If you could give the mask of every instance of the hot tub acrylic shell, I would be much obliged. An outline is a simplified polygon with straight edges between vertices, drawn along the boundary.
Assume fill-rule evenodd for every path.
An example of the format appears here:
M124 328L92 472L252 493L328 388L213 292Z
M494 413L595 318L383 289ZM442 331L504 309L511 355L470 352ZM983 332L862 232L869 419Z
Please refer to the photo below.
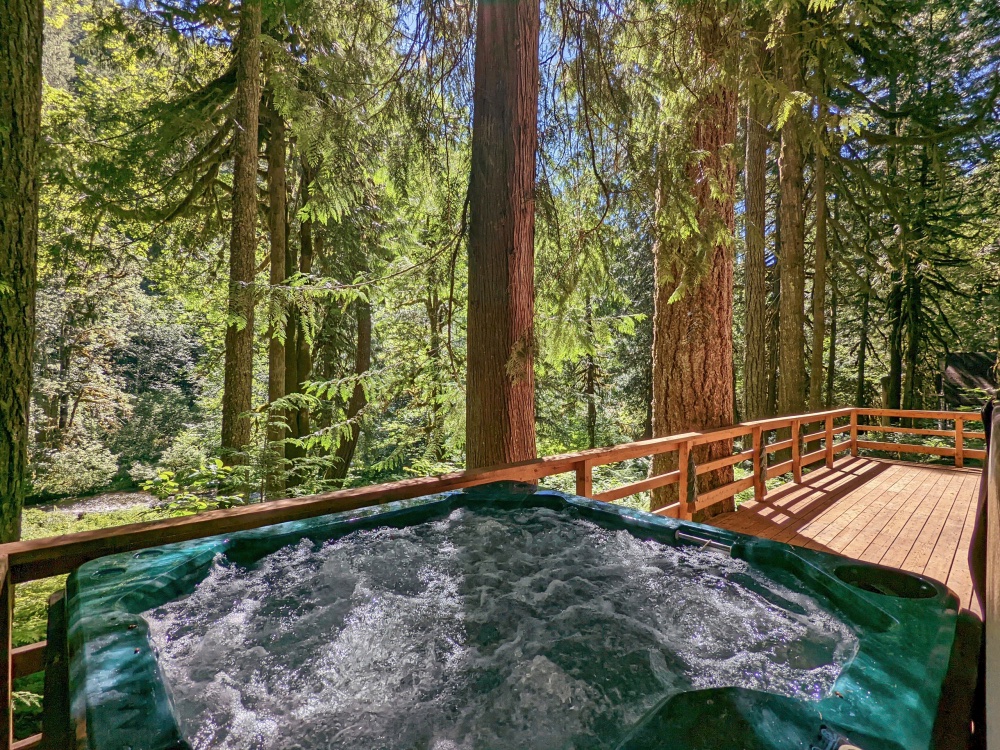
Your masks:
M842 671L829 695L815 702L740 688L696 689L669 697L624 734L615 750L837 750L840 736L862 750L930 750L934 724L956 632L958 600L938 582L819 552L507 481L451 493L101 558L81 566L66 582L71 704L76 736L91 750L163 750L188 748L175 718L142 613L190 593L206 575L218 554L247 565L303 538L322 543L360 529L417 524L446 516L458 507L549 507L668 545L714 543L789 587L816 596L856 630L859 650Z

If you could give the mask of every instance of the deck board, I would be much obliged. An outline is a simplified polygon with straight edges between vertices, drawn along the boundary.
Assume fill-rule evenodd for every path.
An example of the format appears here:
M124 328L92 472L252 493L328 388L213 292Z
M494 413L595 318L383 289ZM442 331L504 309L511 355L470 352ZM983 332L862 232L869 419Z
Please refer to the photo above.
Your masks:
M963 606L980 615L972 589L967 557L974 524L981 470L847 456L837 461L832 469L821 468L807 474L801 484L790 483L769 492L761 502L749 501L735 511L711 518L711 524L740 532L920 573L945 583L958 596Z

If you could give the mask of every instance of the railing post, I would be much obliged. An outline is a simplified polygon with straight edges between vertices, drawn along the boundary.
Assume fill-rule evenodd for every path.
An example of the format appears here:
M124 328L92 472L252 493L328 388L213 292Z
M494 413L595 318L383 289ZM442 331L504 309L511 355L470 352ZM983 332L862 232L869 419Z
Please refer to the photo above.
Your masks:
M760 502L764 499L767 490L765 481L766 463L764 449L763 433L761 427L754 427L752 431L752 464L754 496L755 501Z
M9 567L7 555L0 555L0 718L0 750L10 750L13 744L12 661L12 638L14 587Z
M955 428L955 455L954 462L956 467L964 467L964 418L956 416L954 420Z
M801 483L802 479L801 453L800 434L800 421L796 419L791 420L791 440L792 460L793 478L796 483Z
M853 409L850 418L850 450L852 457L858 457L858 413L857 409Z
M691 441L685 441L678 446L678 518L685 520L690 520L694 517L691 508L694 499L691 492L692 480L696 480L696 476L692 476L691 465Z
M833 416L827 416L825 422L825 434L826 456L826 464L827 468L832 469L834 465L833 433L834 421Z
M582 497L591 497L593 494L592 477L592 464L588 461L584 460L575 464L576 480L576 495Z

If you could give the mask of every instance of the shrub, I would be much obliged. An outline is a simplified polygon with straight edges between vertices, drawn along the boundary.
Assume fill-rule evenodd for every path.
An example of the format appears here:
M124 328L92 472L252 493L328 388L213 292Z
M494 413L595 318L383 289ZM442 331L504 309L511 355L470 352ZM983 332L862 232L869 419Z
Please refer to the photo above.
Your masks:
M60 496L80 495L107 487L118 471L117 457L100 442L81 432L73 435L61 448L45 450L38 458L34 467L33 487L36 494Z

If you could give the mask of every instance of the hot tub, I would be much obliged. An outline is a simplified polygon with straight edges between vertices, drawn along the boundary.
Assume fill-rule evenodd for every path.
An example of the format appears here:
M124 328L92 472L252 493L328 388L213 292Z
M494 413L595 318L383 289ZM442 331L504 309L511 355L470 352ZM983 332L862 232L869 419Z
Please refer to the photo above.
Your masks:
M918 750L932 747L934 725L956 633L957 600L938 582L825 554L519 484L499 483L458 492L103 558L81 566L66 582L71 708L76 735L91 750L164 750L168 748L317 748L459 750L489 748L657 750L832 750L839 748Z

